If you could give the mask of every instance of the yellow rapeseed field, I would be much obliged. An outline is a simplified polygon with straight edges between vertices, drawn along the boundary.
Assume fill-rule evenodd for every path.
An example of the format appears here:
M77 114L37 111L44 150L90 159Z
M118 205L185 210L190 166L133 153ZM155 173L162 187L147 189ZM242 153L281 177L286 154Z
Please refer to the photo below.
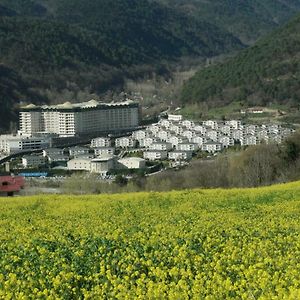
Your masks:
M206 299L300 299L300 181L288 184L255 189L238 189L190 190L161 193L144 193L91 196L45 196L6 198L0 198L0 299Z

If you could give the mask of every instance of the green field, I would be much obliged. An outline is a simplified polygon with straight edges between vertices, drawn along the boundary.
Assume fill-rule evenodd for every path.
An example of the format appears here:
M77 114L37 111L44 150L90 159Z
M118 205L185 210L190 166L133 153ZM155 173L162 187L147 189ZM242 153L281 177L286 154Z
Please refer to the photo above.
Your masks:
M288 184L255 189L209 190L190 190L162 193L145 193L92 196L45 196L6 198L0 198L0 299L205 299L300 299L300 181Z

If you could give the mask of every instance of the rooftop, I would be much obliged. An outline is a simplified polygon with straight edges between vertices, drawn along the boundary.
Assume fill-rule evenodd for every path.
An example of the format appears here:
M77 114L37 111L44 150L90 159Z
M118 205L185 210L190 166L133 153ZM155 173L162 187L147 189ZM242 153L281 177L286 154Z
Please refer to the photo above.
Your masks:
M135 104L137 103L131 100L127 100L122 102L115 102L107 103L99 102L93 99L91 100L86 102L76 103L66 102L61 104L53 105L47 105L37 106L33 104L31 104L21 107L21 110L60 110L81 109L86 109L100 107L108 107L106 108L117 106L123 106Z

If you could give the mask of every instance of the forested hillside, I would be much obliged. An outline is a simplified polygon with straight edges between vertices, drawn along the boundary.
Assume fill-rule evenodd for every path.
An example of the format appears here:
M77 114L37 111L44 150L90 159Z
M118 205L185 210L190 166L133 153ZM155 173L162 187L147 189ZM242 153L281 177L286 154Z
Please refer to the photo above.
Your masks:
M203 0L159 0L159 1L173 6L188 14L200 19L205 20L227 30L243 41L244 43L251 44L258 38L285 22L300 10L300 0L245 0L232 0L228 1L220 0L209 1Z
M85 0L0 0L0 47L1 79L0 103L3 108L1 114L8 117L0 118L0 129L8 129L10 120L16 120L14 109L20 101L59 102L67 100L81 101L93 95L98 94L117 86L122 87L125 78L135 79L150 74L165 75L169 73L170 65L182 58L208 58L238 50L244 47L244 43L250 42L284 21L300 8L300 0L270 1L266 0L262 1L249 0L243 1L214 1L192 0L181 1L157 0ZM2 70L10 70L9 76ZM14 82L13 88L8 82Z
M115 85L120 85L125 77L135 77L150 73L166 72L165 64L185 56L209 57L239 49L243 46L239 40L227 32L204 21L199 21L175 10L156 3L151 3L145 0L119 0L111 2L107 0L45 1L12 1L0 0L0 50L1 64L10 69L20 76L20 80L26 82L34 94L47 98L53 102L59 97L64 97L64 93L71 92L75 95L83 91L87 93L100 93ZM5 98L6 107L13 107L15 99L6 95L1 91L0 99ZM0 127L8 126L8 119L0 119ZM11 116L10 111L3 110L3 115ZM6 82L2 81L1 85L7 86Z
M260 40L256 45L246 50L243 50L240 54L224 63L201 70L190 80L185 85L182 94L182 99L184 103L192 103L204 101L210 106L222 106L234 101L241 101L252 105L257 104L263 105L276 102L295 106L299 106L300 102L300 14L284 27L276 31L265 38Z

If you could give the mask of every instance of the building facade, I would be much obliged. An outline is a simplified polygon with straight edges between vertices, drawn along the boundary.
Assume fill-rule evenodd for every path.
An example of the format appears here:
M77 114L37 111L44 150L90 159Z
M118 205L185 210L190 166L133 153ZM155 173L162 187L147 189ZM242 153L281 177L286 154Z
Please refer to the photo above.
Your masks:
M116 103L100 103L94 100L88 102L72 104L69 101L63 104L50 106L36 106L32 104L22 108L20 112L20 133L32 135L42 132L51 133L56 133L61 137L69 137L78 135L115 132L134 129L138 127L139 123L139 104L131 101Z
M50 139L46 138L33 137L17 135L16 136L12 135L3 135L1 136L0 137L0 151L2 151L7 154L11 154L13 153L31 150L37 150L47 148L50 146Z

